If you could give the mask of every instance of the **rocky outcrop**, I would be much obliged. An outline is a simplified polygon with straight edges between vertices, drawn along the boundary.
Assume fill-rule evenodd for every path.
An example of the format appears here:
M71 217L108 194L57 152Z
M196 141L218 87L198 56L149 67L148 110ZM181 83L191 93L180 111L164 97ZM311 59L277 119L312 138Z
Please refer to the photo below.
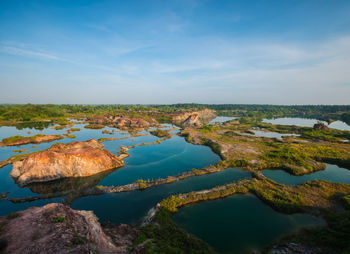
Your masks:
M1 146L16 146L28 144L35 144L46 143L54 141L55 140L62 139L64 138L60 135L39 135L41 134L30 137L15 136L3 139L0 143Z
M85 142L74 142L67 144L57 143L47 150L29 155L22 160L13 162L13 168L10 174L20 185L24 185L35 182L44 182L69 177L85 177L100 173L107 170L123 166L124 164L122 160L105 149L102 149L103 145L93 139Z
M53 203L40 207L33 207L9 216L0 218L0 224L3 225L0 234L0 238L6 253L20 254L33 253L128 253L127 248L132 247L132 241L138 234L137 230L129 226L122 225L118 227L111 225L105 230L101 226L97 218L92 211L84 211L74 210L69 207L62 204ZM108 235L113 232L113 239Z
M109 115L104 115L100 116L94 116L94 118L88 119L89 122L93 124L101 124L110 125L118 128L127 130L128 129L132 129L136 128L145 129L158 126L159 124L155 119L151 118L143 119L145 118L137 117L131 117L124 115L119 115L115 116Z
M328 126L322 123L323 122L319 122L315 124L314 123L313 129L322 130L329 130Z
M205 123L210 121L216 117L216 115L213 110L205 109L200 111L190 112L178 115L173 117L173 121L174 123L183 127L200 127Z

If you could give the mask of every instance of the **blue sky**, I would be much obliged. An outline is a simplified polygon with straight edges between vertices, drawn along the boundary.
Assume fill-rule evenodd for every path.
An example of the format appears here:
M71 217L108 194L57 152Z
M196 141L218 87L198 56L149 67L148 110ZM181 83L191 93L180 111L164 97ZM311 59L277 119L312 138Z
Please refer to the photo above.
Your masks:
M164 103L194 102L201 103L253 103L284 104L350 104L350 0L303 0L255 1L251 0L211 1L184 0L168 1L120 1L60 0L32 1L0 0L0 103L83 103L87 104Z

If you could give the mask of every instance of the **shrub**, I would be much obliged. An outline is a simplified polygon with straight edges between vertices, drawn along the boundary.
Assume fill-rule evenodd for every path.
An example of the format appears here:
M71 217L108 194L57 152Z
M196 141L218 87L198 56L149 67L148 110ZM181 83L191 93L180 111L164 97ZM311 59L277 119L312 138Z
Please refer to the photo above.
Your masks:
M61 223L65 221L65 217L59 216L55 217L52 219L53 224L54 223Z

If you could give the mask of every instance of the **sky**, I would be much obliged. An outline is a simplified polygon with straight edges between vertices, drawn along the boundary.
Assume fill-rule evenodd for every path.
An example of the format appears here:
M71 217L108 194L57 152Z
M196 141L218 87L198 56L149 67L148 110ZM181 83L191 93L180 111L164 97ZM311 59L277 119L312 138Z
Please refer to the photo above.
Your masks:
M350 0L228 0L177 0L171 1L115 0L111 1L71 0L20 1L14 0L0 0L0 103L109 104L166 104L190 102L196 103L269 104L350 104Z

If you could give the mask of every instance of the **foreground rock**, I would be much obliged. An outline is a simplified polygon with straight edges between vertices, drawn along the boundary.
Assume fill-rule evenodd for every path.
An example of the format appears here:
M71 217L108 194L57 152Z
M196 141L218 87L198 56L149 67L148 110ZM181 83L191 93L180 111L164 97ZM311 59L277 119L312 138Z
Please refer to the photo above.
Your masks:
M123 166L124 164L122 160L105 149L102 149L103 145L93 139L85 142L73 142L69 144L65 144L57 143L47 150L27 156L23 160L13 162L13 168L10 174L21 185L23 185L35 182L42 182L54 180L67 177L85 177L100 173L107 170Z
M20 254L31 253L128 253L126 249L132 247L132 241L138 234L136 230L129 226L125 225L118 226L109 225L105 232L92 211L84 211L74 210L62 204L53 203L40 207L33 207L9 216L0 218L0 224L3 225L0 234L0 238L3 244L3 247L6 253L16 253ZM113 239L107 234L113 233Z
M317 247L312 247L300 244L301 243L284 243L282 244L275 245L267 252L270 254L305 254L303 253L313 254L322 253L322 249Z
M173 121L174 123L183 127L200 127L205 123L210 121L216 117L216 115L213 110L205 109L200 111L190 112L179 115L173 117Z
M30 137L15 136L3 139L0 143L1 146L16 146L28 144L38 144L40 143L51 142L55 140L62 139L64 138L60 135L39 135L41 134Z

